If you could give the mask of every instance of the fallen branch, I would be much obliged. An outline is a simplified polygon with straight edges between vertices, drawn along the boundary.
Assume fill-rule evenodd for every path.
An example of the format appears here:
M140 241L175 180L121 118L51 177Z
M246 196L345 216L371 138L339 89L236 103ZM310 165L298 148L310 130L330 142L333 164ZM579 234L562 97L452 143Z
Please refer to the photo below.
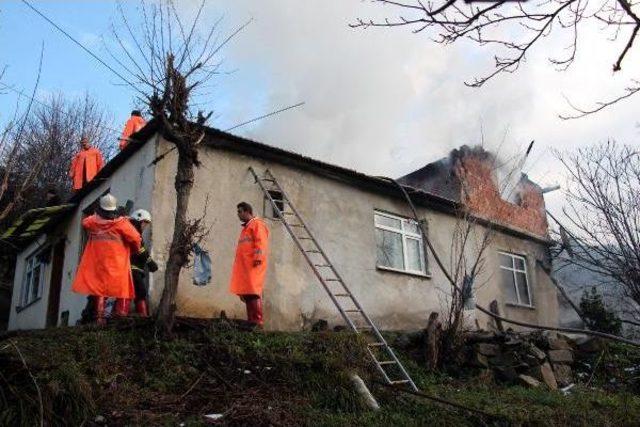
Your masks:
M504 417L494 414L489 413L478 409L468 407L458 403L426 394L425 393L408 389L402 388L378 381L374 380L374 383L390 389L425 398L429 400L463 410L467 412L496 420L504 420Z
M179 400L181 400L185 398L197 385L202 379L205 376L206 372L203 372L194 383L190 386L188 390L180 396Z

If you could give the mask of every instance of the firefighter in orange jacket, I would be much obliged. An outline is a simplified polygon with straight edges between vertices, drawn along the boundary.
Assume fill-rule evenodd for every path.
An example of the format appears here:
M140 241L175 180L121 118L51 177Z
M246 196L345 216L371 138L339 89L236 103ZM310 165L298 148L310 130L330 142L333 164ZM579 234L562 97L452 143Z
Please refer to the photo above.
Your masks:
M133 134L137 132L145 126L146 122L143 118L139 110L133 110L130 117L126 123L119 142L119 147L121 151L128 145L129 141L129 137Z
M104 162L101 152L96 148L91 146L87 137L82 137L81 142L81 149L72 160L69 175L72 180L74 191L78 191L85 185L94 178L97 173L102 169Z
M230 291L239 296L246 306L248 322L259 326L263 325L262 296L264 282L267 268L269 231L265 223L260 219L254 216L251 205L245 202L237 204L237 214L243 226L238 243L232 273L230 285Z
M117 207L117 200L109 193L100 199L100 204L95 214L83 219L82 224L88 234L88 240L81 259L72 288L74 292L92 296L94 304L94 311L97 324L105 324L104 314L106 297L116 297L115 315L126 316L128 312L128 305L135 296L130 263L130 254L140 252L142 239L140 234L134 227L127 218L119 215Z

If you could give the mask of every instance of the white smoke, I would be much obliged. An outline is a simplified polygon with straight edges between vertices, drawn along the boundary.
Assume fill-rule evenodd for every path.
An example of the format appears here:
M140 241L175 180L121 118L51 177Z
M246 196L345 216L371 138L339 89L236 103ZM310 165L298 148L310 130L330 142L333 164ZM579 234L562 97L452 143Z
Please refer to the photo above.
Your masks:
M357 30L347 27L357 17L394 16L394 8L382 8L362 1L288 0L227 0L210 3L204 17L211 22L224 12L227 29L253 16L254 22L233 41L225 51L226 66L239 71L221 79L212 103L222 115L215 125L224 128L281 107L305 100L305 106L241 128L233 132L270 144L371 174L399 176L447 155L450 150L463 144L474 145L482 143L501 158L518 160L532 139L536 140L533 152L524 167L530 178L543 184L562 182L561 169L550 152L551 148L566 149L613 138L632 143L637 136L635 112L640 102L639 96L597 115L577 121L563 122L556 115L566 110L564 94L584 106L621 90L629 77L640 71L636 54L628 58L623 72L613 77L610 71L616 53L598 30L583 33L577 63L566 73L556 73L547 60L550 51L561 53L568 40L550 38L534 48L517 72L500 76L478 89L465 87L463 82L492 68L492 49L470 44L444 46L433 43L425 34L412 34L409 29ZM181 7L195 9L196 2L186 1Z

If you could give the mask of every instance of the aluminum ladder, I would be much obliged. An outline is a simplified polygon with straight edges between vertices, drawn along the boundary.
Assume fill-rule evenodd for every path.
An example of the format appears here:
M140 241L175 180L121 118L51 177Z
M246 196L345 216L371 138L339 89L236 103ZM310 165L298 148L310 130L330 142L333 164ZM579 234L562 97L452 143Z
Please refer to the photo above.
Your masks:
M363 309L321 247L309 228L276 179L269 170L265 170L264 176L260 176L253 168L248 168L254 177L256 182L273 209L275 219L281 221L332 301L351 330L357 333L365 333L368 339L367 349L377 369L383 377L386 383L393 386L407 386L415 391L419 390L399 360L378 329Z

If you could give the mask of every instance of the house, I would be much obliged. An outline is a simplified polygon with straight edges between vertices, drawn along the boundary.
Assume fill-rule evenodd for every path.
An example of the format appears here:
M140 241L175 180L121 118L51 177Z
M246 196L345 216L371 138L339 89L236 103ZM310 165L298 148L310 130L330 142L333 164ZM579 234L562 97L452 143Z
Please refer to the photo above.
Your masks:
M391 182L209 128L199 150L202 165L197 169L188 212L192 218L202 217L211 231L200 245L211 254L212 280L206 287L193 285L193 265L182 271L177 298L177 314L204 318L218 316L223 309L229 317L245 318L244 304L227 290L240 226L235 212L238 201L249 202L270 227L270 261L265 288L265 317L268 330L298 330L321 318L333 325L344 323L280 221L274 217L248 167L261 173L268 169L278 180L366 312L383 329L422 329L431 311L444 311L450 288L430 253L426 255L409 206L397 187ZM111 160L92 182L75 195L61 211L35 214L22 228L14 237L21 242L17 260L9 330L76 324L87 299L70 291L83 246L82 217L88 214L100 196L110 191L123 204L128 200L152 213L153 224L146 238L161 269L149 279L151 309L157 307L163 288L163 269L172 235L175 200L174 180L177 156L170 143L157 134L157 126L153 121L132 137L137 140ZM451 237L460 220L458 214L463 204L470 205L481 230L491 230L494 234L485 256L483 270L474 289L474 299L485 306L497 299L502 314L515 319L554 325L559 321L556 290L540 264L548 262L548 240L545 215L539 216L544 204L539 188L525 179L520 180L521 196L517 203L502 200L488 164L489 155L481 151L460 151L458 161L438 165L444 174L436 179L451 179L452 186L444 193L429 185L437 174L428 172L433 165L402 178L421 218L427 222L431 242L446 261L451 250ZM488 214L481 198L492 196L491 206L501 203L498 216ZM459 164L476 165L477 175L461 175ZM485 315L477 314L477 323L484 328L490 321ZM454 191L464 187L466 195Z

